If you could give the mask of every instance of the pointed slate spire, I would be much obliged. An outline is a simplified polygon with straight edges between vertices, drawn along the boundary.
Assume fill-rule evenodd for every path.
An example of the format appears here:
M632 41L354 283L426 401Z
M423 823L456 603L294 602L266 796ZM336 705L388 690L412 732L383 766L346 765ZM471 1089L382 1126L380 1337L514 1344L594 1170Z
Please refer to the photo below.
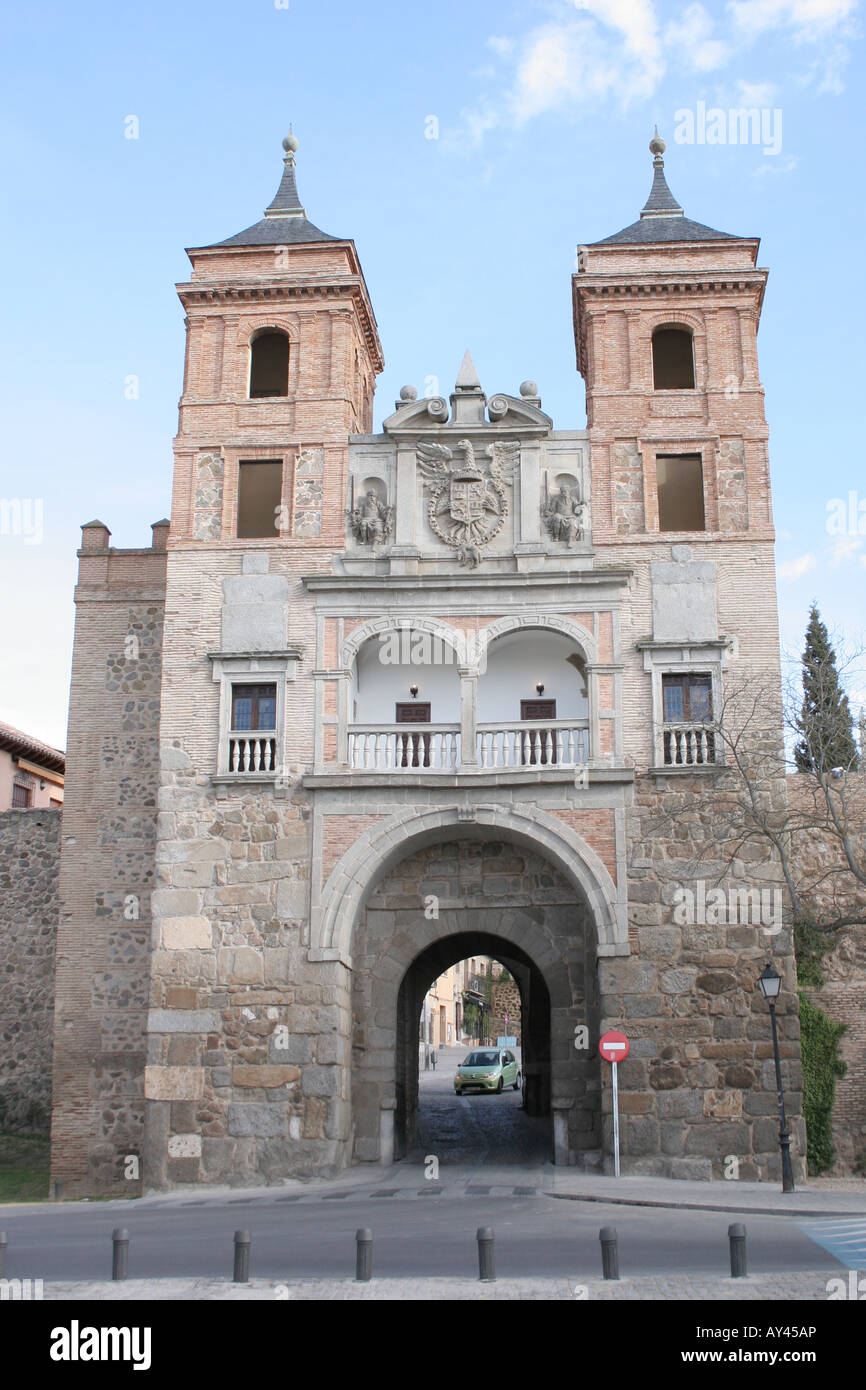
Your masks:
M654 174L652 187L646 203L640 214L641 219L655 217L684 217L684 210L675 200L667 184L664 172L663 154L666 148L664 140L660 137L656 126L654 130L654 136L648 147L653 155Z
M283 173L280 185L272 202L265 211L265 217L306 217L305 209L300 203L295 177L295 155L299 141L293 136L291 124L289 134L281 141L285 152Z
M590 244L597 246L624 245L643 245L659 243L673 244L683 242L737 241L743 239L696 222L685 216L683 208L676 202L665 180L663 154L666 147L656 128L649 147L653 157L654 173L652 187L646 203L637 220L617 233Z
M284 169L277 193L259 221L238 234L213 244L225 247L242 246L289 245L346 240L324 232L309 221L299 199L295 178L295 154L299 143L290 128L289 134L282 141L284 152Z
M482 389L479 377L468 348L464 355L455 385L455 390L480 392Z

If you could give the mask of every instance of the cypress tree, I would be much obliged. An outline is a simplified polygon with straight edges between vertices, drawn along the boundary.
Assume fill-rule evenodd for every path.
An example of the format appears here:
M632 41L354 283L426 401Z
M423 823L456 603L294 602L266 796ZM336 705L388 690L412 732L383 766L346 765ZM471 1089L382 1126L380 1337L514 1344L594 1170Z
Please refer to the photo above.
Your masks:
M858 767L858 754L853 732L853 722L847 696L842 689L836 667L836 657L825 625L821 619L817 607L814 603L811 608L802 660L802 680L804 696L797 727L801 736L793 751L798 771L829 773L835 766L850 770Z

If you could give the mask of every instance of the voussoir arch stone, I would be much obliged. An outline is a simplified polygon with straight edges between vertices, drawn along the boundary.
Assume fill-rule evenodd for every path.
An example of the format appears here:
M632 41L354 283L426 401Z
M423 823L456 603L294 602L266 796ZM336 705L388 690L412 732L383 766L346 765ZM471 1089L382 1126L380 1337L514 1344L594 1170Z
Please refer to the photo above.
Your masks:
M617 890L610 875L597 853L571 828L535 805L526 806L508 806L441 807L411 815L405 811L378 823L361 835L336 863L323 890L321 903L313 915L310 952L311 960L340 960L351 968L354 935L359 916L371 891L393 866L417 850L452 836L512 841L548 859L574 887L585 902L595 924L599 954L628 954L627 921L617 909Z

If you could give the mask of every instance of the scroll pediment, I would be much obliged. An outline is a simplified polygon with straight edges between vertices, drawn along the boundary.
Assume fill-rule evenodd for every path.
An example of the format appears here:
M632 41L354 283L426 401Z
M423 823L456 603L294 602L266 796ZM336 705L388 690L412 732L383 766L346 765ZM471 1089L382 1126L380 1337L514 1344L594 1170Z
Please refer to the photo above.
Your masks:
M537 435L546 434L552 429L553 420L543 412L535 383L528 380L521 385L519 398L500 392L488 398L482 388L468 350L465 355L453 390L449 399L439 395L419 397L415 387L403 386L394 413L384 421L383 428L391 436L416 435L427 430L446 433L452 430L463 433L470 429L487 431L491 429Z
M545 434L553 428L553 422L535 402L501 393L479 403L478 418L472 421L456 418L458 413L444 397L427 397L399 403L397 410L383 422L383 430L389 435L415 434L430 431L449 431L464 432L470 423L477 428L524 432L528 430Z

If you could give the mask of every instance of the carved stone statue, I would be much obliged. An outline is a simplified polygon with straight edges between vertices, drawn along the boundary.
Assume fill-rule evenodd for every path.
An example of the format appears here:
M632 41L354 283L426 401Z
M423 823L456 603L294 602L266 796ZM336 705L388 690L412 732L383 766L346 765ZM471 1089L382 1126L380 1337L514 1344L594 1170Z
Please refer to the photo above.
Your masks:
M564 542L569 547L577 540L583 539L588 520L588 505L580 500L578 486L563 485L558 492L550 495L542 509L542 517L553 540Z
M384 543L389 539L393 528L393 508L386 505L371 488L349 514L350 526L355 537L360 544L374 547Z

